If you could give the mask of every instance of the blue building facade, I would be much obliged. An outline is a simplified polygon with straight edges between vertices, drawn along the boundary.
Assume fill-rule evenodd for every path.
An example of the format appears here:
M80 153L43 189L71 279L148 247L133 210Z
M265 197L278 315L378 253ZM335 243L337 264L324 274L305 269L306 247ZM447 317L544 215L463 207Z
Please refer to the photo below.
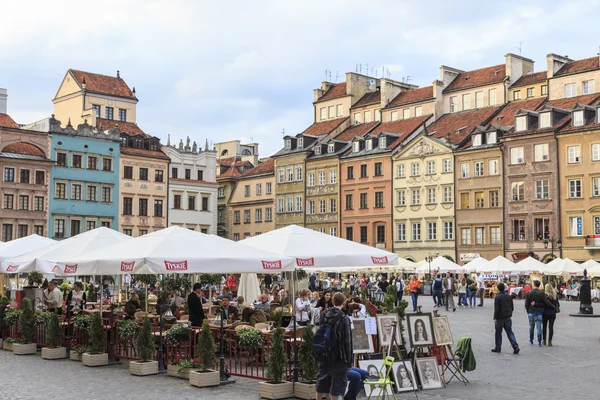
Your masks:
M50 174L48 230L48 236L55 239L67 238L101 226L118 229L119 196L120 134L118 127L107 131L98 130L85 122L74 129L69 122L65 128L61 128L61 122L52 117L49 121L49 133L51 137L51 157L54 162Z

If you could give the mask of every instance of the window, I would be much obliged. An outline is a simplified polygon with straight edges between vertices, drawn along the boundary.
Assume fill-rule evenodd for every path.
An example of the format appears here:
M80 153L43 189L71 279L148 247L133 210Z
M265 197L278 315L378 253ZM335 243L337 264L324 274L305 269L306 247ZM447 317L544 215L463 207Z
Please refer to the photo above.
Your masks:
M341 117L343 114L343 106L342 104L338 104L337 106L336 104L336 115L337 117Z
M327 109L325 107L321 107L320 110L320 118L321 120L325 120L327 117Z
M469 164L467 163L462 163L461 166L461 177L462 179L469 178Z
M516 126L515 130L518 131L523 131L527 129L527 116L520 116L516 117Z
M112 107L105 107L105 117L106 119L113 120L114 108Z
M469 209L470 207L470 194L468 193L461 193L460 197L461 201L461 209Z
M405 176L405 169L403 164L401 164L397 166L397 177L402 178L406 177Z
M512 221L512 235L513 241L524 241L526 240L525 229L525 220L519 219L515 219L513 220Z
M132 211L133 203L133 199L128 197L124 197L126 198L123 198L123 215L127 215L129 216L133 215L133 209ZM177 204L177 198L181 196L176 195L175 198L175 208L179 208Z
M138 215L141 216L148 216L148 199L144 198L140 198L142 199L139 199L139 204Z
M421 227L420 223L413 223L412 226L412 241L420 241L421 239Z
M56 183L55 188L55 198L58 199L66 199L66 183Z
M177 194L175 194L174 197L174 203L173 208L176 209L181 209L181 195Z
M582 84L582 95L584 95L594 93L594 80L589 80L587 81L583 81Z
M178 178L178 168L174 167L172 167L171 174L171 178Z
M436 174L435 161L428 161L427 164L427 174L429 175Z
M298 149L302 149L303 147L303 138L301 137L300 136L297 140L297 147Z
M452 164L451 159L444 159L443 162L443 172L446 173L452 172Z
M582 126L585 124L584 115L583 111L581 110L577 111L574 111L573 114L573 126Z
M119 109L119 121L125 122L127 118L126 119L127 111L128 110L123 109Z
M310 187L314 187L315 185L315 177L314 173L310 173L308 176L308 186Z
M550 218L535 218L534 222L535 232L535 240L550 240Z
M375 192L375 208L382 208L384 207L383 192Z
M124 179L133 179L133 167L129 166L125 166L124 169Z
M238 233L234 233L233 236L233 240L237 242L238 241L240 240L240 234Z
M272 207L271 209L270 207L265 209L265 221L272 221Z
M583 235L582 228L582 217L570 217L569 220L569 235L572 236L581 236Z
M470 103L470 94L465 94L462 96L463 104L463 110L468 110L471 108Z
M35 178L36 179L35 183L40 185L44 185L45 183L45 172L43 171L36 171Z
M437 223L435 222L428 222L427 225L428 240L437 240Z
M359 152L360 150L360 142L356 141L354 142L353 143L353 148L352 152Z
M302 196L296 196L295 201L296 199L295 206L295 211L298 212L302 212L303 208L302 210L303 199Z
M541 94L542 96L546 96L548 93L548 86L546 85L542 85L541 88Z
M499 192L497 191L491 191L489 192L490 200L490 207L499 207Z
M112 192L111 187L102 187L102 202L107 203L111 203L112 201Z
M386 234L385 233L385 226L383 225L378 225L376 228L376 239L377 243L385 243Z
M364 209L368 208L368 194L366 193L361 193L360 196L360 201L359 205L360 209Z
M486 144L493 144L497 143L497 133L494 131L490 132L487 132L486 137Z
M272 183L270 182L268 182L264 185L266 185L266 194L268 195L272 193Z
M543 180L539 180L535 181L535 187L536 199L539 200L544 200L549 199L549 180L545 179Z
M326 213L326 201L324 200L319 200L319 214L323 214Z
M482 142L482 135L480 134L474 134L476 135L472 135L472 146L481 146Z
M372 119L371 116L372 115L370 111L365 111L364 114L364 122L366 123L371 122Z
M75 154L73 155L72 156L72 168L82 168L82 156L80 155Z
M397 192L397 206L401 207L402 206L406 206L406 194L404 190L402 190Z
M44 197L38 196L36 196L34 200L34 211L44 211Z
M109 221L101 221L101 226L103 227L110 228L111 226L111 222Z
M296 181L299 182L303 181L303 168L301 167L296 167L295 169Z
M81 233L81 221L79 220L71 220L71 231L70 233L71 237L74 236L79 235L77 234Z
M262 195L262 184L258 183L257 185L256 183L256 189L255 187L256 193L256 195ZM249 187L248 190L249 192Z
M240 219L240 211L234 211L234 224L240 224L241 220Z
M488 106L494 106L497 104L496 95L496 89L490 89L488 92Z
M422 115L422 107L420 106L416 106L415 109L415 117L418 117Z
M592 178L592 196L596 197L600 196L600 178L594 177L596 178Z
M246 224L251 222L251 214L250 210L244 210L244 223Z
M154 200L154 217L162 217L163 215L163 200Z
M155 182L163 182L164 175L164 171L162 170L155 170ZM200 170L199 172L201 172Z
M546 143L542 144L538 144L534 145L534 158L535 162L547 161L549 159L548 152L548 145L549 144Z
M65 220L63 219L56 219L55 222L55 229L54 236L57 238L64 238L65 236Z
M368 241L368 235L367 226L361 226L360 229L360 242L363 243L367 243Z
M475 177L480 177L484 176L484 169L483 162L475 162L474 165L474 171Z
M97 201L97 186L92 185L88 185L87 188L86 201L95 202Z
M337 200L332 198L333 199L329 199L329 212L332 213L336 213L337 211Z
M475 229L475 233L476 245L481 245L485 244L485 228L481 227L476 227Z
M485 192L475 192L475 208L485 208L484 193Z
M334 118L335 116L335 107L333 106L329 106L328 109L328 118Z
M316 155L320 155L322 151L322 146L319 144L314 147L314 151Z
M455 96L453 96L449 98L450 106L450 113L453 113L458 111L457 104L457 97Z
M568 148L567 146L568 154L568 163L570 164L579 163L580 161L580 146L569 146Z
M319 185L322 186L326 184L326 176L325 172L319 172Z
M524 201L524 183L522 182L514 182L512 183L511 184L511 197L512 201Z
M44 226L42 225L34 225L34 234L36 234L40 236L44 236Z
M347 169L347 180L354 179L354 170L353 166L348 166Z
M362 164L360 167L360 177L363 178L367 177L367 166L366 164Z
M499 166L498 160L489 160L488 163L488 174L492 176L498 175L499 174L499 170L498 166Z
M291 168L287 168L286 172L287 174L287 182L292 182L294 177L293 173L293 169Z
M592 161L600 161L600 143L595 143L597 144L592 144L592 148L591 152L592 156Z
M513 100L517 100L521 99L521 94L520 90L518 90L513 92Z
M581 198L582 193L581 192L581 180L579 179L571 179L573 180L569 180L569 198Z
M464 245L471 245L471 232L470 228L461 228L461 244Z
M353 210L353 195L351 194L346 194L345 199L345 209L348 210Z
M188 210L196 210L195 201L196 197L194 196L188 196Z
M12 194L6 194L4 195L4 199L3 208L6 209L13 209L14 207L14 195Z
M534 92L535 92L534 88L527 88L527 98L535 97L533 96L535 95Z
M398 119L398 113L397 111L393 111L392 113L391 111L391 121L397 121Z
M430 204L436 204L436 188L428 188L427 191L427 203Z
M308 201L307 202L307 209L306 213L309 215L311 215L315 214L315 202L312 200Z
M499 227L491 227L490 230L490 244L497 245L501 244L500 229Z
M286 211L289 212L293 212L293 199L292 197L288 197L287 199L286 197Z
M444 236L444 240L453 240L453 222L451 221L445 221L444 223L443 221Z
M475 93L475 107L478 108L482 108L483 106L483 92L481 91Z
M244 189L244 193L245 197L249 197L250 195L250 185L245 185Z
M285 200L281 198L279 199L278 200L278 213L283 213L285 212L284 203Z
M372 139L367 139L365 143L366 147L366 151L371 151L372 149L373 142Z
M330 235L333 236L337 236L337 228L335 227L330 227Z
M452 200L453 196L452 195L452 189L453 188L445 186L447 187L443 187L443 202L446 203L450 203L454 200Z
M332 184L336 184L337 182L337 177L336 170L331 170L329 176L329 183Z
M96 119L101 117L101 106L99 105L94 104L93 103L92 108L95 112Z
M520 164L524 163L524 156L523 147L514 147L510 149L510 156L511 164Z
M140 168L139 171L139 180L146 181L148 181L148 169L146 168ZM190 170L185 170L188 171ZM188 179L190 178L185 178Z
M420 163L412 163L411 166L411 176L419 176L420 174Z
M197 173L197 180L199 181L203 181L203 172L202 170L198 170Z
M419 189L412 189L411 194L411 205L420 205L420 193Z
M564 85L564 89L565 97L567 98L576 96L576 85L573 83L569 84Z
M361 113L354 113L354 116L355 124L360 124L361 122Z
M209 211L209 198L207 197L202 197L201 202L201 211Z
M374 164L374 176L382 176L383 174L382 167L382 163L380 162L378 162Z
M20 172L20 183L30 183L30 170L26 169L21 169Z
M103 171L111 172L112 170L112 159L110 158L104 158L102 159L103 163Z
M353 227L346 227L346 240L353 241Z
M67 155L64 153L57 153L57 166L63 167L67 167Z

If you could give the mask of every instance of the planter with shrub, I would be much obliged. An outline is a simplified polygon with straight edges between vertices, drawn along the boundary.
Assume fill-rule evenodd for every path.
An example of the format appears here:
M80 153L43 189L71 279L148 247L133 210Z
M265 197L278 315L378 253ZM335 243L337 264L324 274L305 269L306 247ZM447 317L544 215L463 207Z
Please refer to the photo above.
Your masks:
M263 382L259 382L259 396L266 399L277 400L292 397L294 396L293 383L284 381L286 359L284 347L284 329L280 327L275 330L271 343L271 350L267 364L267 378L270 380Z
M54 313L51 313L50 318L46 326L46 341L47 347L42 348L41 357L49 360L62 359L66 358L66 348L59 346L61 338L61 334L59 320L58 315Z
M21 311L19 319L18 328L21 335L21 339L18 344L16 341L13 345L13 353L19 355L24 355L35 354L37 350L37 346L34 341L35 331L35 318L32 303L28 298L23 298L21 305Z
M71 348L69 358L71 359L69 360L81 362L82 360L82 354L88 351L87 347L80 344L77 344L72 347Z
M301 372L301 381L294 384L294 396L297 398L307 400L312 400L316 399L316 377L318 370L318 364L312 353L312 349L314 341L314 331L312 326L308 325L305 330L302 338L302 342L298 350L298 360Z
M170 376L188 380L190 372L197 369L203 367L199 359L195 359L191 360L187 359L182 360L178 358L172 364L167 365L167 375Z
M9 338L4 339L2 345L3 350L8 351L13 351L13 345L15 341L18 341L18 339L9 337Z
M153 360L155 351L154 342L154 338L149 320L147 317L145 317L136 343L136 347L140 361L130 361L129 366L130 374L138 376L145 376L158 374L158 361Z
M91 367L108 365L108 355L106 352L106 332L105 332L100 313L95 313L91 322L90 331L90 345L87 352L82 354L82 361L83 365Z
M220 383L220 374L218 370L213 370L216 360L216 348L211 330L208 323L205 323L203 327L197 344L196 353L196 357L202 365L202 369L189 372L189 381L192 386L199 387L205 387L218 386Z

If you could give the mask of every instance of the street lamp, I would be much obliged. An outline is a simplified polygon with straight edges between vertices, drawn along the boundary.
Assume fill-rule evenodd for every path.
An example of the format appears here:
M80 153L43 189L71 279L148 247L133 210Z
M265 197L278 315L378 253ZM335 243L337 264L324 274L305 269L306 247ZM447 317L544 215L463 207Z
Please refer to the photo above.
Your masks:
M431 262L437 258L438 254L439 253L432 254L430 253L429 255L425 257L425 261L429 262L428 263L428 270L429 268L428 275L428 279L431 279Z
M559 239L555 241L553 238L548 239L546 238L543 242L545 250L546 249L548 249L548 245L551 244L551 251L552 259L554 259L554 253L555 245L556 243L556 248L560 251L562 248L562 241Z

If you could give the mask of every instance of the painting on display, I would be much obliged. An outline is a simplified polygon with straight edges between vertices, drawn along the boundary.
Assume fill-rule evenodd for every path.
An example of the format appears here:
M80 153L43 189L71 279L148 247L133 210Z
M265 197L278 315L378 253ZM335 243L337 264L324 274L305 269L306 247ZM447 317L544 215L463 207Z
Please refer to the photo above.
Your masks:
M412 366L410 362L396 362L393 367L393 371L396 384L396 388L397 392L404 392L418 389L417 388L417 384L415 378L414 372Z
M383 360L359 360L359 368L366 370L369 374L366 380L376 381L380 379L379 374L383 366ZM365 392L368 397L379 397L382 391L382 387L378 385L364 385Z
M402 346L402 341L400 333L400 329L398 323L398 316L394 314L385 314L383 315L377 315L377 322L379 342L379 346L389 346L392 341L392 332L394 324L396 324L395 337L397 346Z
M411 347L426 346L430 346L434 344L432 320L432 313L416 313L414 314L407 314L406 317L409 335L409 339Z
M453 345L453 338L450 327L449 321L447 316L441 316L439 317L433 317L433 326L435 342L437 346L446 345Z
M416 363L417 370L420 378L421 384L423 390L443 388L444 386L440 376L439 367L438 369L437 361L435 357L429 357L425 358L417 358Z
M353 339L353 350L355 354L364 353L373 353L374 349L373 342L371 336L366 333L365 318L353 318L352 341Z

